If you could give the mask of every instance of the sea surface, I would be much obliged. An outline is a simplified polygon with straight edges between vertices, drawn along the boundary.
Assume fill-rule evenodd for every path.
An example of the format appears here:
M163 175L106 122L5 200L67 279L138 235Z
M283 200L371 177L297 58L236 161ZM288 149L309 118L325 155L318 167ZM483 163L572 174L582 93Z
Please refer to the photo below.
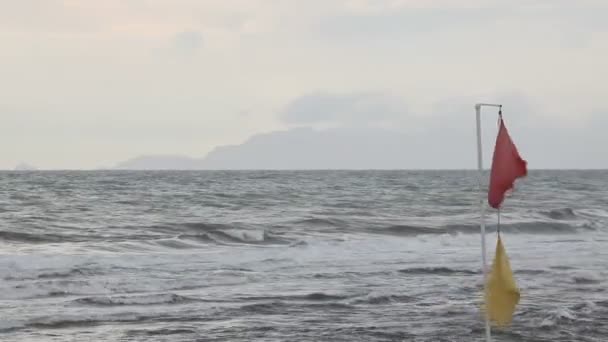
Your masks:
M479 195L475 171L205 171L195 172L59 171L55 172L0 172L0 341L476 341L483 341L484 323L480 308L483 282L479 227ZM532 170L527 178L518 181L502 212L502 236L522 296L511 327L493 330L494 341L608 341L608 171L540 171ZM488 263L494 257L496 212L491 210L487 218Z

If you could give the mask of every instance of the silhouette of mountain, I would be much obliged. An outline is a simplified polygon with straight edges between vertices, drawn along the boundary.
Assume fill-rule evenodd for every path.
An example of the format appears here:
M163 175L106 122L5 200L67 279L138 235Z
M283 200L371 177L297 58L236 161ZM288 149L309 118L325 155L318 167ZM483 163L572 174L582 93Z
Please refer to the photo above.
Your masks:
M26 163L22 162L15 166L14 170L19 171L26 171L37 170L37 168L36 167Z
M397 168L404 165L401 161L394 159L395 153L404 148L406 138L403 134L386 130L372 129L332 129L317 131L310 128L296 128L290 130L273 132L254 136L241 145L219 147L210 152L204 160L205 167L215 169L221 168L230 169L346 169Z
M183 170L202 169L200 159L196 159L185 156L175 155L146 155L137 157L118 163L113 169L132 170L169 170L174 169Z
M120 169L243 169L396 169L419 168L439 168L443 165L473 165L473 159L462 158L462 153L452 153L453 147L433 144L433 136L408 135L402 132L379 128L343 127L323 130L317 130L310 128L298 128L255 135L242 144L216 147L204 158L193 158L174 155L151 155L134 158L118 164L115 168ZM432 154L418 152L422 140L425 144L425 149Z

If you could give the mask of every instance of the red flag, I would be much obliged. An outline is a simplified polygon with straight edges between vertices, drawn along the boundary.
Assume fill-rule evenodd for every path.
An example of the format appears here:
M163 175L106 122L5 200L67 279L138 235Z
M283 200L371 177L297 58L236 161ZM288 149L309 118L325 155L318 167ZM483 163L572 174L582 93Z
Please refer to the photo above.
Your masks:
M508 190L512 189L516 179L527 175L527 162L521 158L515 146L510 137L501 115L500 116L500 125L493 157L488 196L489 205L494 208L498 209L504 200L505 194Z

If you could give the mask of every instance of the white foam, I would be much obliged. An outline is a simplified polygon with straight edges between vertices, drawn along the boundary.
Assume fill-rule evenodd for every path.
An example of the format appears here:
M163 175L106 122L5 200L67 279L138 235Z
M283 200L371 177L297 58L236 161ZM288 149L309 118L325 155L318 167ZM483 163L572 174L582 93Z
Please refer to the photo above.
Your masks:
M558 322L562 320L567 320L571 321L576 320L576 316L573 312L568 309L564 308L559 308L553 312L541 322L540 327L551 327L557 325Z
M227 230L223 230L222 232L227 235L235 239L246 242L261 242L265 241L265 235L266 235L264 230L248 230L231 229Z
M589 271L577 271L572 274L572 279L575 283L579 283L583 284L588 283L599 283L604 279L597 273Z

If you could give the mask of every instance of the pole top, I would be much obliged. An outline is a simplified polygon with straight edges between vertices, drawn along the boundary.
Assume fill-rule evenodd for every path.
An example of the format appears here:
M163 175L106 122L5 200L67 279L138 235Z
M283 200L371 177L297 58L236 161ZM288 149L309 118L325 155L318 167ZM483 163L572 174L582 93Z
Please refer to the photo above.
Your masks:
M475 108L478 109L482 107L482 106L495 107L502 108L502 104L498 104L484 103L477 103L476 105L475 103Z

